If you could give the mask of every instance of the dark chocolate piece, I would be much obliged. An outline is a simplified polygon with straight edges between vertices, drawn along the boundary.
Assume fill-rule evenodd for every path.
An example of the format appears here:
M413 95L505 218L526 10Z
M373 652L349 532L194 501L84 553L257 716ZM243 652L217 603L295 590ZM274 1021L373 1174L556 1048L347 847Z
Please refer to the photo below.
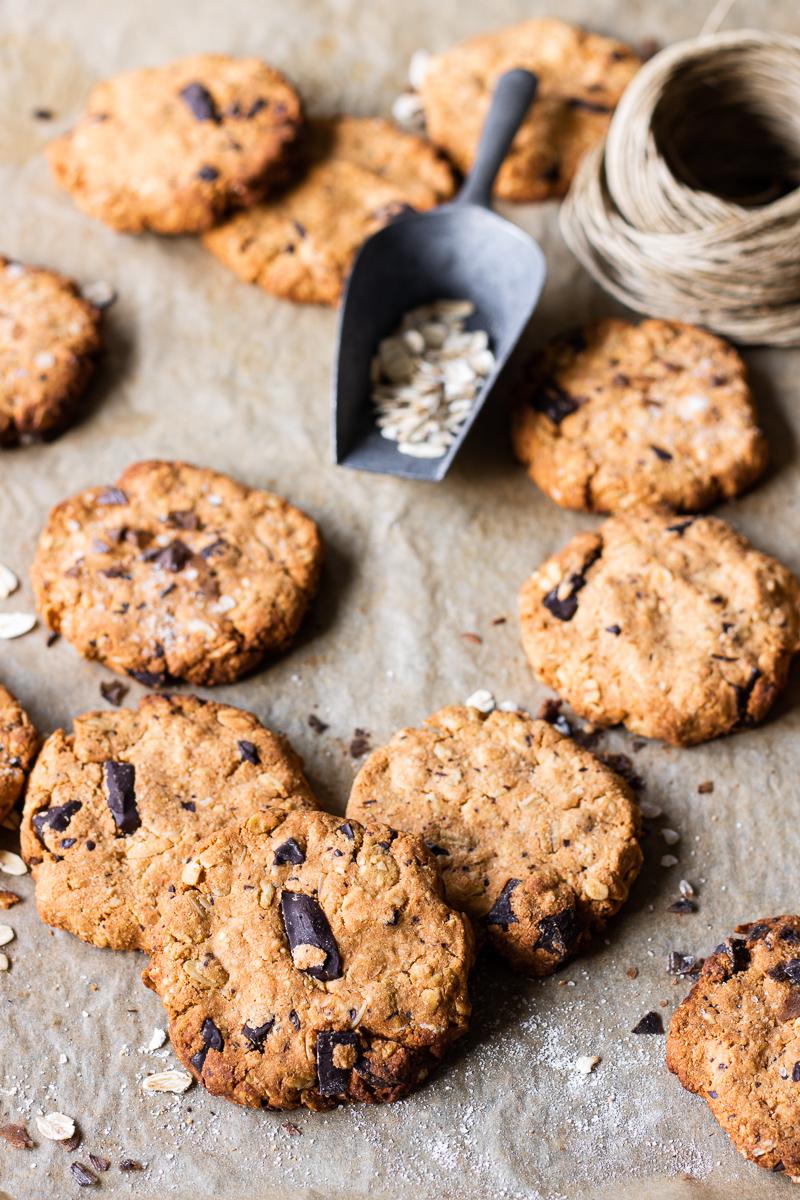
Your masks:
M539 936L535 948L540 948L560 956L566 955L573 947L577 939L580 929L577 908L571 907L541 919L538 926Z
M192 82L184 87L179 93L180 97L191 111L197 121L208 121L219 123L220 117L214 100L207 88L199 82Z
M135 766L129 763L107 760L104 764L104 768L107 796L107 803L117 828L125 835L133 834L141 825L136 801L135 788Z
M249 1023L245 1023L242 1028L242 1033L249 1044L249 1049L263 1054L264 1044L267 1037L273 1028L275 1023L274 1017L259 1026L253 1027Z
M334 1065L334 1051L336 1047L343 1046L351 1047L354 1051L354 1065L359 1056L359 1039L354 1031L336 1031L327 1030L318 1032L316 1045L318 1084L319 1093L325 1096L346 1094L352 1067L342 1068Z
M260 756L257 748L252 742L245 740L239 740L237 744L243 761L247 761L256 765L260 763Z
M531 407L549 418L554 424L558 425L568 416L577 411L581 404L581 400L566 393L555 381L547 379L533 396L530 401Z
M635 1034L651 1035L664 1033L663 1019L660 1013L654 1011L650 1011L639 1021L632 1031Z
M56 832L64 832L69 826L72 816L82 808L82 802L73 800L66 803L36 812L32 819L33 826L40 840L43 840L43 829L48 828Z
M302 945L314 946L325 953L325 959L322 964L302 969L311 977L323 981L330 981L341 977L342 970L340 953L326 916L317 900L307 894L283 891L280 900L281 913L288 942L291 950Z
M485 924L501 926L505 931L510 924L518 923L518 919L514 913L511 904L511 895L522 881L518 879L510 879L504 886L485 918Z
M290 838L277 847L275 853L273 861L275 865L281 865L289 863L298 865L305 862L305 852L295 839Z

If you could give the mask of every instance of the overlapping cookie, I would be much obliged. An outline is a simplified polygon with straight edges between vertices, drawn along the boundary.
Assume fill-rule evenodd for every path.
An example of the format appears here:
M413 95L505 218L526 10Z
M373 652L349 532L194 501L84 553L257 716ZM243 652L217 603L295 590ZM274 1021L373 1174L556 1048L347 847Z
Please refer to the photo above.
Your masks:
M745 538L717 518L652 514L610 517L597 531L578 534L566 547L539 567L521 589L520 616L523 646L537 677L560 693L582 717L601 725L624 724L633 732L683 746L698 743L763 719L785 683L791 660L800 648L800 584L785 566L752 547Z
M454 1040L466 1031L470 1010L467 981L473 955L470 924L443 901L433 858L417 839L381 826L368 827L321 812L291 812L279 825L254 818L211 837L194 855L190 870L175 875L174 893L161 897L163 920L154 932L154 951L143 980L159 994L168 1012L171 1042L180 1059L212 1093L254 1107L323 1109L352 1100L378 1102L396 1100L418 1086Z
M37 907L43 920L97 946L124 949L146 949L157 915L156 898L165 888L177 886L199 840L231 823L255 821L261 829L278 825L289 809L314 807L314 799L302 772L302 764L286 742L265 729L251 713L192 696L145 696L138 709L87 713L75 719L73 733L58 730L46 740L27 787L22 832L22 851L35 877Z
M536 975L548 974L579 949L623 905L641 864L638 806L627 784L595 757L546 723L519 713L494 712L488 717L473 708L448 707L431 716L422 728L405 728L369 757L354 782L347 817L381 821L419 835L437 858L449 903L468 914L487 935L493 947L520 970Z
M174 678L205 685L231 682L258 665L267 652L283 649L293 638L317 587L323 548L316 525L309 517L276 495L239 484L225 475L179 462L151 461L131 465L113 486L89 488L55 507L40 538L32 573L38 608L49 627L60 633L84 655L152 686L163 686Z
M75 284L57 273L0 258L0 446L13 446L23 441L48 437L60 432L72 417L94 368L96 358L101 348L100 310L81 297Z
M0 821L8 814L21 795L25 781L38 749L39 739L36 730L21 705L7 689L0 685Z
M496 187L497 196L511 201L534 201L565 195L583 153L603 138L619 98L641 64L633 50L622 42L590 33L554 18L533 19L490 33L481 34L433 58L425 73L420 92L428 133L434 143L442 148L464 174L471 168L494 88L503 72L522 67L537 75L539 82L537 96L501 168Z
M207 248L246 282L254 283L277 295L297 302L337 304L357 250L367 238L407 208L426 210L452 196L454 183L451 169L433 147L423 139L403 132L384 119L345 117L310 121L304 156L304 168L298 182L266 202L233 216L203 238Z
M684 1087L705 1099L714 1116L744 1157L771 1171L785 1172L794 1182L800 1182L800 917L792 915L764 919L738 928L738 936L725 940L706 961L692 990L673 1015L667 1045L667 1063Z
M51 144L48 157L56 179L83 210L119 231L136 233L146 230L167 234L190 233L207 229L231 207L249 204L261 197L275 180L285 174L288 150L303 120L299 96L283 75L256 58L237 59L219 53L188 57L165 66L129 71L96 85L88 99L86 111L74 129Z
M767 462L766 439L759 428L745 366L735 349L718 337L690 325L649 319L637 324L610 317L553 340L535 358L527 384L513 415L514 449L535 483L563 507L604 512L663 505L681 511L694 512L720 500L733 498L759 478Z

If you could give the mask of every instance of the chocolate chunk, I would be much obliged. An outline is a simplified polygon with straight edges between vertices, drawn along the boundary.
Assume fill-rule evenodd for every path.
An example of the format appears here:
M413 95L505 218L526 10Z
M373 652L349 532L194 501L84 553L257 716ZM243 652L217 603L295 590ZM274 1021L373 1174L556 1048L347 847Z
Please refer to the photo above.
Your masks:
M259 1026L253 1027L249 1023L245 1023L242 1028L242 1033L249 1044L248 1048L259 1053L263 1053L264 1043L267 1037L273 1028L275 1023L274 1017Z
M205 86L198 82L194 82L187 85L178 94L198 121L211 121L219 124L220 118L213 98Z
M651 448L658 459L665 462L673 460L673 454L654 444L651 444Z
M662 1017L658 1012L650 1011L639 1021L632 1031L635 1034L664 1034L664 1029Z
M543 604L554 616L563 621L570 621L574 616L578 606L577 594L587 583L586 574L590 568L599 558L602 550L596 549L585 561L580 571L573 573L569 579L569 586L570 590L565 596L560 595L563 585L563 581L543 597Z
M119 706L129 690L128 686L117 680L112 681L104 681L100 683L100 691L101 695L106 701L114 706Z
M206 181L215 181L219 176L219 172L213 165L203 165L197 172L197 178Z
M501 926L505 931L510 924L518 923L518 919L514 913L511 904L511 895L520 884L521 880L512 878L504 886L485 918L485 924Z
M450 852L439 845L426 841L425 845L434 856L450 856Z
M668 961L667 970L669 974L679 976L687 975L695 972L697 968L697 960L695 956L672 951L669 956Z
M149 552L144 555L145 559L152 562L157 566L171 573L179 573L193 557L193 552L182 542L176 539L167 546L155 552Z
M84 1164L76 1161L70 1164L70 1168L71 1174L80 1186L85 1187L97 1185L99 1182L98 1176L88 1167Z
M791 926L783 926L779 932L779 937L784 941L791 943L796 943L800 942L800 932Z
M356 728L349 747L351 756L355 758L360 757L369 752L371 747L370 742L370 732L360 728Z
M316 1046L318 1086L321 1095L327 1096L344 1094L347 1090L352 1067L337 1067L334 1063L334 1051L336 1047L344 1046L352 1048L354 1065L359 1056L359 1039L355 1032L333 1031L327 1030L318 1032Z
M305 862L305 854L302 848L295 839L290 838L276 848L273 861L275 865L281 865L289 863L297 865Z
M312 713L308 717L308 724L313 731L320 734L326 731L329 727L329 725L321 720L316 714Z
M724 953L729 960L732 974L736 974L749 967L751 959L751 955L744 939L740 938L731 938L716 948L715 953Z
M280 900L281 913L288 942L291 950L302 945L310 945L324 952L326 957L322 964L301 969L311 977L323 981L330 981L341 977L342 971L340 953L324 911L314 898L306 894L283 891Z
M33 1149L35 1144L24 1125L14 1124L5 1124L0 1127L0 1136L15 1149Z
M193 801L181 801L181 808L187 811L192 812L196 812L196 803Z
M800 1061L796 1061L794 1065L792 1072L792 1082L800 1082Z
M345 822L337 828L337 832L342 833L348 840L353 841L355 837L354 829L350 822Z
M617 624L613 624L605 628L607 633L608 632L615 636L619 636L621 633L621 627Z
M680 898L667 907L667 911L672 913L685 914L693 913L697 911L697 905L688 898Z
M558 425L568 416L575 412L581 406L582 400L574 397L565 392L555 381L547 379L530 400L531 407L549 418L554 424Z
M613 109L608 105L597 102L584 99L580 97L567 97L566 104L571 108L581 110L596 114L609 114Z
M147 687L162 688L166 687L171 681L171 677L168 672L154 672L150 671L129 669L127 673L129 676Z
M768 975L774 980L781 982L788 982L796 986L800 986L800 958L794 958L784 963L780 963L769 970Z
M695 518L688 518L688 519L681 521L667 527L667 531L674 533L682 537L688 527L689 528L693 523Z
M759 923L748 926L742 931L746 933L748 941L762 940L770 931L770 927L767 924Z
M200 557L206 561L217 554L223 553L227 548L227 543L224 539L218 538L200 551Z
M541 919L538 926L539 936L535 946L563 957L571 950L577 939L580 930L577 908L571 907Z
M753 668L750 677L745 685L734 685L736 694L738 719L740 723L746 722L749 717L748 709L750 699L756 684L761 675L761 671L757 668Z
M258 97L253 103L245 115L245 119L252 119L260 112L269 106L269 99Z
M258 765L260 762L260 757L258 749L252 742L245 740L239 740L237 743L240 753L242 761L246 761Z
M121 506L128 505L129 501L125 492L118 488L114 487L108 487L102 491L96 500L96 505L119 505Z
M192 509L172 510L167 515L166 522L170 527L191 531L195 531L200 529L200 522L196 513Z
M56 832L64 832L69 826L72 816L82 808L82 802L73 800L58 806L54 806L48 809L39 810L32 818L32 823L39 839L43 840L42 836L44 828L49 828Z
M291 1010L289 1014L289 1018L290 1022L295 1029L295 1030L299 1030L301 1026L301 1023L298 1015L295 1010Z
M136 802L135 787L135 768L133 764L108 760L104 764L104 770L107 793L107 803L117 828L125 835L133 834L141 825Z
M224 1049L224 1040L219 1030L211 1018L206 1018L201 1028L201 1035L206 1046L210 1049L220 1052Z
M65 838L60 840L60 849L68 849L75 845L77 840L76 838Z
M88 1157L95 1170L105 1173L110 1169L111 1163L109 1159L92 1153L90 1153Z

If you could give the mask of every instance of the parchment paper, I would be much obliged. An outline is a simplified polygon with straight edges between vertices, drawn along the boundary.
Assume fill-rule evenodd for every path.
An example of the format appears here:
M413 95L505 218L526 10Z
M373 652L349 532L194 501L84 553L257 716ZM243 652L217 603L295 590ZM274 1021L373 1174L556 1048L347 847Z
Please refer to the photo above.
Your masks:
M329 379L335 313L283 304L240 283L190 239L122 238L80 214L51 181L41 151L49 137L72 122L94 80L122 69L203 50L258 54L288 70L315 111L387 112L415 48L440 49L474 32L548 10L534 0L294 0L225 0L2 0L0 7L0 173L3 253L47 264L83 281L106 279L120 294L108 320L108 354L79 426L51 446L0 453L0 558L24 577L48 507L81 487L111 480L132 460L177 455L279 491L320 521L329 552L321 594L296 648L256 676L212 695L246 707L292 738L326 806L342 810L357 764L348 751L355 727L368 729L376 746L398 729L484 686L535 711L546 693L527 671L514 618L517 588L531 568L594 518L562 512L532 486L509 454L505 414L491 412L445 484L431 487L360 475L329 466ZM29 1153L0 1144L0 1195L18 1200L61 1198L78 1192L68 1164L94 1151L115 1163L96 1190L107 1196L241 1200L245 1197L537 1198L646 1196L661 1199L788 1196L790 1184L740 1160L702 1102L686 1094L664 1067L664 1037L632 1037L631 1028L651 1008L668 1015L687 989L665 973L669 950L705 954L740 921L797 909L800 832L798 788L800 691L796 677L765 727L684 752L610 733L603 747L632 754L650 800L665 810L646 843L646 863L630 903L596 947L551 980L527 982L488 962L476 972L474 1030L428 1087L397 1106L287 1115L246 1111L193 1088L182 1097L141 1094L143 1075L176 1063L169 1049L147 1054L140 1049L164 1022L159 1001L138 981L144 958L92 949L38 922L30 877L19 881L26 902L3 916L16 930L11 970L0 978L0 1122L26 1120L35 1134L35 1113L56 1108L77 1118L85 1141L73 1155L44 1139ZM772 472L752 494L723 512L756 543L800 571L800 474L797 467L799 353L748 353L773 451ZM48 650L43 629L0 647L0 678L15 691L45 733L101 702L98 683L112 676L61 642ZM513 217L541 239L551 271L537 336L613 309L564 250L550 206L513 208ZM661 0L562 0L550 10L630 39L672 40L697 32L710 5ZM728 23L800 32L796 0L739 0ZM683 876L698 884L700 912L682 918L666 912ZM661 826L679 830L678 867L663 869ZM574 1060L586 1054L603 1058L590 1078L575 1072ZM143 1174L122 1174L116 1164L124 1155L148 1164ZM31 607L28 582L3 609ZM307 725L312 711L330 726L322 735ZM55 111L50 122L32 119L36 107Z

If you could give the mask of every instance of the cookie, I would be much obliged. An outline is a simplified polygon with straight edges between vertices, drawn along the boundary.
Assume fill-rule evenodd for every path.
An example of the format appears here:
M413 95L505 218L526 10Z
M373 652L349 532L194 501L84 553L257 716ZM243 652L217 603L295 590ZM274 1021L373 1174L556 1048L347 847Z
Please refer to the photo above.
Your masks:
M501 168L495 190L498 197L513 201L538 201L565 195L583 153L603 138L618 100L641 63L632 49L620 41L597 36L556 19L535 19L476 37L432 59L419 90L429 137L442 148L464 174L471 169L493 92L502 73L520 67L535 73L539 81L538 93Z
M800 1182L800 915L768 918L737 928L738 937L729 938L706 960L697 982L673 1015L667 1043L667 1063L685 1088L705 1099L714 1116L744 1157L773 1172L785 1172L795 1182Z
M285 740L270 733L251 713L191 696L150 695L137 708L87 713L76 718L72 734L57 729L45 742L27 787L21 838L23 856L33 869L38 912L44 921L97 946L124 949L145 949L157 916L156 898L163 889L178 882L199 841L232 822L278 823L289 809L315 805L299 760Z
M38 749L39 741L35 728L20 704L4 687L0 686L0 820L7 816L22 793L25 781Z
M72 418L94 368L96 358L101 348L100 310L82 298L73 282L51 271L14 262L0 257L0 446L9 446L54 435L62 430Z
M302 1105L319 1110L349 1101L393 1102L413 1090L439 1061L448 1045L466 1031L470 1010L467 982L473 956L470 924L442 900L435 862L418 839L380 826L367 826L319 812L293 812L277 825L257 817L208 839L195 856L196 882L188 884L175 877L176 892L162 896L162 922L154 933L155 951L143 977L168 1009L170 1037L177 1056L211 1093L248 1106L287 1109Z
M492 946L521 971L546 976L589 940L624 903L641 864L638 806L627 784L593 756L547 723L519 713L493 712L489 717L473 708L448 707L428 718L422 728L405 728L369 757L355 780L348 806L348 818L379 821L418 834L437 858L449 903L466 914L486 933Z
M257 666L267 652L281 650L292 640L317 586L323 554L316 523L280 497L241 485L224 475L180 462L148 461L129 466L114 486L89 488L54 508L39 541L32 576L38 607L48 627L64 636L85 656L151 686L163 686L176 679L210 685L231 682Z
M305 153L305 170L299 182L267 202L234 216L204 237L206 247L245 282L254 283L277 296L303 303L337 304L356 253L367 238L409 207L424 211L451 197L454 185L452 172L434 148L421 138L405 133L385 120L343 117L311 122Z
M188 57L165 66L129 71L96 85L89 97L85 113L74 129L49 145L48 156L55 178L82 210L117 230L134 234L147 230L165 234L195 233L207 229L232 206L252 204L286 171L288 151L302 122L301 102L293 87L282 74L255 58L237 59L219 53Z
M767 465L767 444L758 424L744 363L730 344L692 325L649 319L638 324L610 317L552 341L537 357L512 421L515 453L528 468L531 479L557 503L568 508L604 512L663 506L690 513L737 495L755 481Z
M800 648L800 584L782 564L758 551L724 522L714 517L683 518L657 513L610 517L594 532L581 533L539 568L522 587L520 602L522 642L531 665L541 680L558 691L580 715L599 725L624 724L633 732L683 746L698 743L763 719L784 684L792 657Z

